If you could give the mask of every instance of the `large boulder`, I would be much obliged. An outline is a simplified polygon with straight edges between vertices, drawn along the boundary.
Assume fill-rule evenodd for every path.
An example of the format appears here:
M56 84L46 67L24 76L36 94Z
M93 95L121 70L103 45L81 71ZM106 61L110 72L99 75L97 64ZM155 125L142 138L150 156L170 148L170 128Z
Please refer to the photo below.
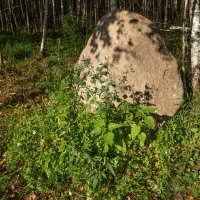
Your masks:
M116 91L119 99L125 100L131 103L135 103L147 106L149 105L157 107L157 114L162 115L171 116L177 111L183 100L183 86L178 69L177 63L175 59L167 49L159 33L157 28L153 22L138 14L127 11L117 10L119 11L112 12L103 17L97 24L94 32L90 37L85 48L82 52L79 59L78 64L80 64L86 61L92 65L87 64L82 71L81 76L85 83L86 87L91 89L94 92L98 90L100 91L109 82L110 78L115 82L116 86L113 91ZM107 74L101 69L107 68L101 63L107 63L108 69ZM83 87L79 89L80 95L84 96L85 89ZM99 75L100 80L94 80L94 76ZM101 95L98 94L95 98L102 100Z

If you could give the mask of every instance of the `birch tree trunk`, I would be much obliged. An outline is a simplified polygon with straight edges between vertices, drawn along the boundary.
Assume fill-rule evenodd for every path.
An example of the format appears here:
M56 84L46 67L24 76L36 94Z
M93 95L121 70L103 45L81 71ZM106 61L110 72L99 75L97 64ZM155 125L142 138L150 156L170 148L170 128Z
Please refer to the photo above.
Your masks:
M43 6L43 1L39 1L39 9L40 23L40 32L42 32L43 26L43 20L44 22L43 18L44 20L43 14L44 16L43 10L44 4Z
M53 20L53 27L55 30L56 26L56 18L55 5L55 0L52 0L52 6Z
M26 14L26 20L28 32L30 33L30 26L29 15L27 1L29 0L25 0Z
M191 16L191 62L192 78L192 84L193 92L195 93L199 91L200 87L199 88L200 78L200 6L199 0L191 0L191 14L190 12Z
M43 26L42 35L42 39L40 49L40 55L43 55L44 54L44 50L46 38L47 24L48 12L48 8L49 0L45 0L44 11L44 17Z

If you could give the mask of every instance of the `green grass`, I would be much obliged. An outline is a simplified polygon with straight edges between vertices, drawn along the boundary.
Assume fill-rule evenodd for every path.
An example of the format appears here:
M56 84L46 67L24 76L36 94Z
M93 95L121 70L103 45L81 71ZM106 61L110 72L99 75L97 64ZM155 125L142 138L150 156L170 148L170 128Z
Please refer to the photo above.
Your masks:
M95 113L89 113L87 106L82 106L79 102L76 93L71 87L72 80L73 75L69 75L62 80L60 85L55 92L50 93L50 99L43 103L43 107L32 107L32 114L21 108L17 109L17 117L11 121L5 140L6 156L7 160L6 165L6 171L1 172L0 186L1 198L6 199L11 193L15 193L15 199L33 192L39 195L43 198L47 195L55 197L58 192L65 199L71 195L80 197L89 196L99 199L124 199L127 195L134 199L150 199L154 198L165 199L174 199L175 194L180 194L184 197L192 196L196 198L200 197L199 158L199 145L200 134L199 130L200 118L199 102L195 99L190 99L175 117L158 130L154 130L154 120L150 117L153 110L145 110L139 107L123 103L118 109L114 109L109 105ZM15 182L19 183L15 185L18 192L11 191L10 187ZM145 133L145 138L141 137L142 133Z

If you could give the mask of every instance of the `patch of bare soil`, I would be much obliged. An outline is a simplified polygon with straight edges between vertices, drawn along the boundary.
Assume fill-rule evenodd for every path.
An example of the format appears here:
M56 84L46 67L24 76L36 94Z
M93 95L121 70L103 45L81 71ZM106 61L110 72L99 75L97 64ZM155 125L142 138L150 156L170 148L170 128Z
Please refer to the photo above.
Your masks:
M30 105L35 103L43 93L40 89L35 87L36 84L42 75L42 71L38 68L29 65L18 68L14 67L16 66L2 67L0 69L0 140L2 139L1 138L4 134L6 130L6 123L7 125L6 119L8 115L12 115L15 109L15 105L18 104L26 104L27 107L29 103Z

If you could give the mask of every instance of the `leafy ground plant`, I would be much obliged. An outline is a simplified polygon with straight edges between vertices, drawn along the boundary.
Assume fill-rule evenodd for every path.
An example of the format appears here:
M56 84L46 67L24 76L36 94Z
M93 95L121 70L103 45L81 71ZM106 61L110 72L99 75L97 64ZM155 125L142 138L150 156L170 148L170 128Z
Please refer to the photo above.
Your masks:
M86 198L99 199L123 199L127 198L134 199L173 199L179 196L183 198L199 198L199 192L199 123L199 108L195 99L192 106L186 106L180 114L175 117L159 130L155 130L155 122L152 116L155 108L144 108L122 102L117 109L109 103L102 106L93 114L87 105L83 105L78 99L77 93L72 87L72 78L69 74L62 82L59 88L52 93L50 99L43 102L45 106L33 108L32 114L26 112L22 109L18 109L18 116L23 116L12 120L6 139L6 170L1 172L0 187L1 199L26 197L34 194L41 199L57 198L64 199Z
M60 90L52 96L50 104L45 111L37 107L31 117L19 110L19 115L25 115L20 120L13 123L7 136L8 143L6 155L7 155L7 171L14 176L8 176L5 174L2 180L4 187L1 188L4 193L8 192L8 188L5 187L6 179L9 186L11 180L15 180L26 187L26 192L33 191L43 193L51 193L52 189L55 191L64 191L68 193L80 193L79 195L87 195L98 196L104 194L102 190L112 183L118 175L119 166L122 164L125 157L130 151L143 146L146 139L146 134L148 134L154 123L148 116L149 111L144 110L144 115L136 117L134 121L134 112L131 117L130 112L140 109L125 104L119 107L119 110L104 112L91 113L85 108L76 103L76 96L70 88L69 80L65 80L61 85ZM145 120L139 124L139 118ZM143 129L147 129L145 134ZM80 188L83 190L81 194Z

